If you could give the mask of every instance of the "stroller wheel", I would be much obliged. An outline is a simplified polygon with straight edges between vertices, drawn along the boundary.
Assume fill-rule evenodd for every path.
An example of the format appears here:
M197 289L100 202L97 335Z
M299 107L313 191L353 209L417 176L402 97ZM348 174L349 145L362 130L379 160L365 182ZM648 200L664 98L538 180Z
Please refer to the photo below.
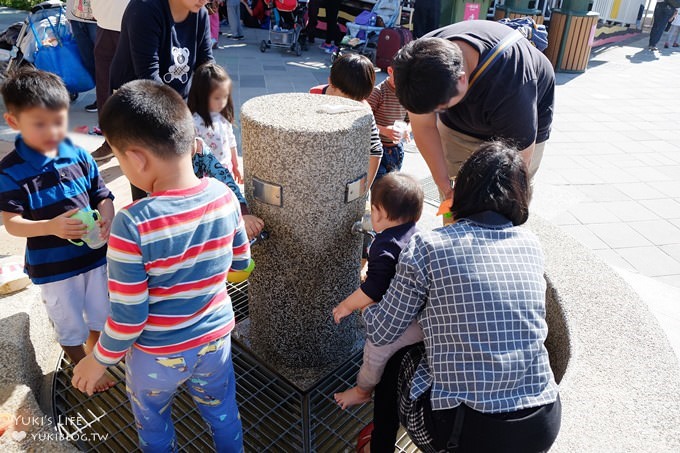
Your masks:
M301 56L301 44L297 41L296 41L293 47L293 51L294 51L296 56Z
M268 46L267 47L267 42L264 40L262 40L260 44L260 51L264 53L266 50Z

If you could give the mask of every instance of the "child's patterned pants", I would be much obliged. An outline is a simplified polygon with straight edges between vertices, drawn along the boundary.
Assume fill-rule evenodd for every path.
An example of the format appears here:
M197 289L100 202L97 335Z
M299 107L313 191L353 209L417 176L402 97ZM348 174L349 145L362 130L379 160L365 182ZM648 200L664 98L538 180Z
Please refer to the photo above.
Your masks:
M165 452L177 450L174 427L171 418L172 401L179 386L185 383L203 418L208 424L212 432L217 452L239 453L243 451L242 429L235 397L235 379L231 357L231 337L227 336L198 347L180 353L163 356L146 353L133 347L128 352L126 358L126 373L127 391L132 407L138 432L140 447L144 452Z

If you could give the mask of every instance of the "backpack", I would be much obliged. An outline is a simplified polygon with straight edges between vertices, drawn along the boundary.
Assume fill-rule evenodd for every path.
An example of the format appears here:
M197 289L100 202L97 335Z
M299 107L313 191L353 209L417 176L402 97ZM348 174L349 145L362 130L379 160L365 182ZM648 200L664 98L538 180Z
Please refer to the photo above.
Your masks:
M385 28L379 33L376 52L376 66L385 71L386 71L388 66L390 66L395 55L404 45L413 40L413 37L409 29L404 28Z
M498 22L508 26L518 31L535 46L538 50L542 51L548 47L548 33L545 26L542 24L536 24L534 20L530 17L522 17L514 19L505 18L498 21Z

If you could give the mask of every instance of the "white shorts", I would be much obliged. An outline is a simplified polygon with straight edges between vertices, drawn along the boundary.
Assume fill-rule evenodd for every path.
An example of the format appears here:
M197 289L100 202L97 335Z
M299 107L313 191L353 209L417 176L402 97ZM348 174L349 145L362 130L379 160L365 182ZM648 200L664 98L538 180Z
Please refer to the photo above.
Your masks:
M90 331L102 331L110 311L110 305L107 286L107 269L106 264L84 273L59 281L39 285L43 302L46 308L48 316L54 328L57 340L61 346L75 346L82 345L87 339Z

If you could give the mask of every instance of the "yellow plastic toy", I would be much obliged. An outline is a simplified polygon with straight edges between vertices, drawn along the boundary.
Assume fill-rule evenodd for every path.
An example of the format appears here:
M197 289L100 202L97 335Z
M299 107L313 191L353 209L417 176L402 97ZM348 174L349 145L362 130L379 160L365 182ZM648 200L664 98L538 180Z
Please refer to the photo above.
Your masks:
M251 258L250 262L247 268L243 270L235 270L231 269L228 271L227 280L230 283L240 283L248 279L255 267L255 261Z

